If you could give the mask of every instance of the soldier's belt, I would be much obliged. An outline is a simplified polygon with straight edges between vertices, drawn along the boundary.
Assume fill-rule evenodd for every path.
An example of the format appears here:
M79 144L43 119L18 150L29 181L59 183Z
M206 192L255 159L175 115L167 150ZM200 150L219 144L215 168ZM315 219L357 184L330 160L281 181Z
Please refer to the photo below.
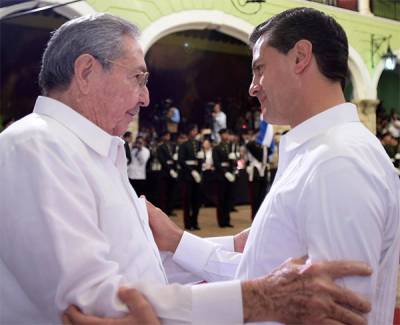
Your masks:
M221 165L221 167L228 167L231 165L227 162L222 162Z
M186 160L185 163L186 165L191 166L196 166L198 165L198 161L194 160Z

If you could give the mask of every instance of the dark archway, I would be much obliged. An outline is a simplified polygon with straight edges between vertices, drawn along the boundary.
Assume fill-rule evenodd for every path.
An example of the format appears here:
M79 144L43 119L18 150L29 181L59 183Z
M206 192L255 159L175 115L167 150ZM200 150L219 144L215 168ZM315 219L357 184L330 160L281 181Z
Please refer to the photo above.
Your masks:
M209 103L217 100L221 101L228 118L228 127L235 129L241 124L241 117L254 105L253 101L249 100L248 89L251 79L251 51L246 44L236 39L214 30L187 30L166 36L153 45L146 54L146 60L150 73L149 85L151 101L150 107L141 111L140 118L140 126L146 126L157 125L157 131L161 131L163 127L163 108L162 101L167 98L171 98L177 107L181 110L181 114L186 122L196 123L203 127L207 127L207 115L210 108Z
M385 111L388 115L392 110L400 114L400 66L398 63L394 71L385 70L383 71L379 80L378 87L378 98L381 102Z
M0 21L1 54L0 91L1 95L0 104L0 117L5 120L11 118L16 120L32 112L35 100L40 93L37 79L40 68L42 54L52 31L56 29L69 19L58 14L52 10L47 10L34 14L29 14L14 18Z

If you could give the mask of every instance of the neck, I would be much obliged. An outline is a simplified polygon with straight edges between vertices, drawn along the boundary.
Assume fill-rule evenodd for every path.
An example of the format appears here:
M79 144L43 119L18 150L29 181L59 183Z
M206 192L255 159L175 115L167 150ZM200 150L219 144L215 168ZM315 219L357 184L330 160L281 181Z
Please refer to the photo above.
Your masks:
M330 108L343 103L346 102L340 83L323 80L323 82L314 83L313 87L311 82L310 85L307 89L303 89L300 96L298 96L299 100L297 107L294 108L291 120L289 125L293 128L301 123L318 114L329 109Z
M61 102L68 106L89 120L96 124L96 121L93 110L86 104L88 101L83 99L79 92L75 91L74 87L72 86L64 91L52 90L54 91L49 92L48 97L52 98Z

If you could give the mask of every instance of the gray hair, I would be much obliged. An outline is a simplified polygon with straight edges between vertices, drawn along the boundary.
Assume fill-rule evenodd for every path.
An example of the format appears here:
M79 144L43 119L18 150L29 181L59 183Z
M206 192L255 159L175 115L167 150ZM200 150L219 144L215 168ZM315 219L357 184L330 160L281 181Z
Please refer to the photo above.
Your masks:
M90 54L96 58L102 65L104 69L110 69L110 63L106 60L113 60L123 55L122 42L122 37L127 35L135 39L138 39L140 33L138 27L123 19L107 14L95 14L77 18L67 22L57 29L53 34L48 43L43 55L41 69L39 75L39 84L44 95L54 89L65 89L69 86L74 74L74 64L76 59L83 54Z

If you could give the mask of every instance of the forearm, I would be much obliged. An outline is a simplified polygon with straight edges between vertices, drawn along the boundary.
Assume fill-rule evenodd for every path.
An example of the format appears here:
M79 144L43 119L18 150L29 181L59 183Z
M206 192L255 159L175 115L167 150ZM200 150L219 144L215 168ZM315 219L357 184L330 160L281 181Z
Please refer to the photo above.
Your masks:
M173 260L185 269L210 282L217 281L226 281L234 278L238 266L241 259L241 254L226 250L221 245L211 242L213 241L205 239L186 233L182 237L182 238L173 257ZM190 258L195 255L196 259Z

